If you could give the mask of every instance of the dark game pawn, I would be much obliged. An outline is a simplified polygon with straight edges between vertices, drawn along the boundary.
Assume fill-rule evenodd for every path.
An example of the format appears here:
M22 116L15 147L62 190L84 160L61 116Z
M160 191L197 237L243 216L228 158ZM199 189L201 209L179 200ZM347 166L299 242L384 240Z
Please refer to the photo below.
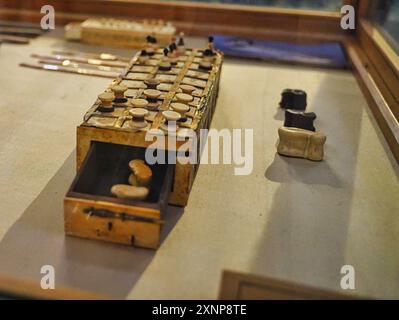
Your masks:
M184 39L184 35L181 31L178 42L178 46L183 47L181 46L185 46Z
M113 101L115 98L114 94L110 92L105 92L99 95L98 94L98 98L100 102L100 103L97 109L98 111L106 113L109 113L114 111Z
M163 61L159 64L159 70L164 71L170 71L171 69L171 65L169 57L168 58L169 50L166 48L164 48L163 54L164 52L164 57Z
M215 55L214 48L214 38L211 36L209 36L208 39L208 48L204 50L204 56L210 57L208 56L213 56Z
M316 130L314 126L314 121L317 117L315 113L311 112L312 113L306 113L290 110L286 110L285 113L285 119L284 126L287 127L293 127L316 132Z
M307 95L305 91L301 90L285 89L282 94L282 99L280 103L280 107L286 109L290 109L303 111L306 110L307 104Z
M177 47L175 43L171 43L173 44L170 44L169 49L169 55L174 58L176 57L176 53ZM177 60L175 59L171 59L170 63L174 66L177 65Z
M152 78L144 80L144 82L146 85L148 89L156 89L159 84L160 84L160 80L159 79Z

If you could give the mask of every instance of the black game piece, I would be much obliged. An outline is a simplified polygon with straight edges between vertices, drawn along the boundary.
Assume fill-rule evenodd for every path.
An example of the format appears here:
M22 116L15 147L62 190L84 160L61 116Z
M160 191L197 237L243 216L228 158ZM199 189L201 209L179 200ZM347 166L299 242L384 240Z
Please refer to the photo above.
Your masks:
M209 56L213 56L217 53L214 52L214 43L213 45L214 40L213 36L209 36L208 39L208 48L204 50L204 51L203 55L209 57Z
M157 42L157 41L156 37L149 35L146 37L147 42L152 44L156 44Z
M315 113L311 112L312 113L307 113L290 110L286 110L285 113L285 121L284 126L287 127L292 127L299 128L311 131L316 131L315 127L314 126L314 121L317 117Z
M301 90L285 89L282 94L282 99L280 103L280 107L286 109L290 109L303 111L306 110L307 104L307 95L305 91Z
M128 100L127 98L115 98L113 102L117 104L125 103L129 101Z
M171 43L169 46L169 50L170 56L175 57L174 53L177 48L176 44L175 43ZM175 59L173 59L170 61L171 65L177 65L177 60Z
M114 106L108 107L104 107L101 105L100 105L97 110L104 113L109 113L114 112L115 109Z
M155 78L152 78L144 80L144 82L146 85L148 89L156 89L159 84L160 84L160 80L159 80Z
M185 45L183 35L181 32L178 42L178 46L184 46Z
M168 58L169 50L166 48L164 48L163 53L165 58L159 65L159 70L164 71L170 71L171 69L171 64Z

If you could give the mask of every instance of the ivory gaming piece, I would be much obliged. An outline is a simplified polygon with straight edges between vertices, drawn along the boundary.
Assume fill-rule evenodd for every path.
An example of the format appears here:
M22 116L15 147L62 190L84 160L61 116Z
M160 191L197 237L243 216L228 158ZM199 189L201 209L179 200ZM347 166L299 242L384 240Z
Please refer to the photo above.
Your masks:
M114 102L117 103L124 103L128 101L125 97L125 93L128 89L129 88L123 85L116 85L111 88L115 96Z
M117 185L112 186L111 191L112 194L118 198L124 199L137 200L143 200L147 197L149 193L149 189L144 187L139 187L128 185L121 184L117 184Z
M168 132L174 132L177 130L177 126L176 122L180 120L181 119L181 115L177 112L169 110L165 110L167 111L163 111L162 114L165 119L165 123L161 125L161 129L162 129Z
M145 99L142 99L138 98L136 99L132 99L131 102L130 102L134 109L135 108L146 108L148 106L149 102Z
M100 106L98 108L99 111L104 112L113 112L114 110L113 104L112 104L115 98L115 95L111 92L105 92L99 95L98 94L98 98L101 102Z
M176 102L178 103L172 103L171 105L171 109L172 107L173 111L177 112L184 118L186 113L190 110L190 108L187 104Z
M129 162L129 166L132 172L130 176L129 177L129 183L134 186L143 187L145 187L149 188L151 183L152 175L152 171L150 167L144 162L145 161L140 159L136 159Z
M285 156L296 157L308 159L314 161L322 161L324 156L324 147L326 140L326 136L322 133L310 131L298 128L293 128L281 127L278 132L279 136L279 141L277 149L278 153Z
M141 108L133 108L129 110L129 112L133 118L132 121L132 126L138 129L141 129L147 127L148 123L145 120L145 115L146 117L149 113L148 110Z
M189 103L193 101L193 97L191 95L184 93L177 93L175 96L178 102L185 103Z
M162 93L161 91L154 89L147 89L143 92L144 94L150 102L157 102L157 100Z
M183 93L191 95L196 88L193 86L185 84L181 84L183 85L180 85L180 89L181 89Z

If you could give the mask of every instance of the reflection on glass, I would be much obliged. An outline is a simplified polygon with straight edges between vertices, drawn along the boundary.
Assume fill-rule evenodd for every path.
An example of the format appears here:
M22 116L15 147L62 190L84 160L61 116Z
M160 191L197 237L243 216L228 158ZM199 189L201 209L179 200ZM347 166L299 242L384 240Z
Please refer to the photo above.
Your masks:
M378 26L380 30L395 49L398 54L399 52L399 0L374 0L371 4L370 16L373 22Z
M343 4L343 0L188 0L186 1L195 2L220 3L249 5L268 6L301 9L309 9L331 11L338 11Z

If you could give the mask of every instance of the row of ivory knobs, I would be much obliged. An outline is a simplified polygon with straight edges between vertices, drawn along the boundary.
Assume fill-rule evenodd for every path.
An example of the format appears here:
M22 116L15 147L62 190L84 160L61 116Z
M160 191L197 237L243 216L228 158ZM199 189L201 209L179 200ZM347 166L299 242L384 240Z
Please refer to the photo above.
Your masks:
M180 88L182 92L175 95L177 102L171 103L172 110L163 111L162 113L166 121L167 131L176 130L176 127L170 126L169 123L179 121L182 117L183 119L190 108L187 104L193 101L193 96L189 95L195 90L195 87L188 85L181 85ZM148 126L144 118L150 113L145 108L149 105L149 101L157 100L162 93L161 91L154 89L147 89L143 92L148 100L139 98L130 100L130 102L133 107L129 112L133 118L133 123L135 127L142 128ZM116 85L111 88L113 92L105 92L99 95L98 97L101 102L102 109L112 109L114 100L117 99L125 99L124 93L128 88L122 85Z
M105 92L99 95L98 97L103 107L111 107L114 100L119 99L125 99L125 93L128 89L128 87L121 85L116 85L111 88L112 92ZM193 101L193 97L192 94L196 87L189 85L184 84L180 86L181 93L177 93L176 98L178 102L185 103L189 103ZM147 83L152 88L144 90L144 95L151 101L158 99L162 92L156 89L152 89L157 86L160 82L156 79L149 79ZM138 107L142 107L141 103ZM152 82L151 86L149 84ZM136 98L132 100L137 100Z

